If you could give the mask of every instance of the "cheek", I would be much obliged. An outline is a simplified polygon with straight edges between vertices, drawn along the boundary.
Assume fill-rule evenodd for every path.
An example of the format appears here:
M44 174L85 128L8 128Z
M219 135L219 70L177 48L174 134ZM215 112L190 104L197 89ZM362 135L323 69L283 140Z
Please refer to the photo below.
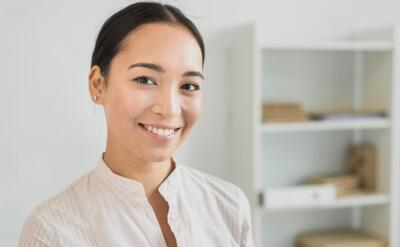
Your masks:
M138 117L143 113L150 107L151 107L151 97L148 95L141 93L131 93L124 98L123 107L125 109L126 117L132 120Z
M184 105L185 119L186 123L188 126L189 127L193 126L199 119L201 114L202 108L202 101L201 97L200 97L193 99L189 99L185 101Z
M114 94L113 99L112 110L116 115L114 120L119 121L119 124L124 123L130 124L132 120L136 119L139 116L149 107L151 101L150 96L141 92L137 92L130 90L130 92L128 93L129 90L125 90L118 93Z

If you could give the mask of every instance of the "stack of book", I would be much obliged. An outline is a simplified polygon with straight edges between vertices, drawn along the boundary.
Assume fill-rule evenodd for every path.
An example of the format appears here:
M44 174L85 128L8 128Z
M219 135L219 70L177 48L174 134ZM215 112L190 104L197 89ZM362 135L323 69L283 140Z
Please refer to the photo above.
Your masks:
M375 145L365 143L363 144L353 145L349 146L347 154L347 172L343 174L317 176L313 176L307 179L305 183L308 184L330 184L335 186L337 197L355 194L374 192L376 184L376 173L377 151Z
M362 192L359 190L360 179L357 175L353 174L345 174L343 175L318 176L310 177L310 178L306 180L306 184L329 184L333 185L336 189L336 196L338 197Z
M304 121L308 121L309 119L307 115L302 109L299 103L287 102L285 103L265 103L263 104L262 113L262 121L265 122L285 122Z
M296 246L299 247L386 247L387 245L386 241L381 237L376 236L366 233L357 231L349 230L335 230L333 231L328 231L311 233L303 234L298 236Z

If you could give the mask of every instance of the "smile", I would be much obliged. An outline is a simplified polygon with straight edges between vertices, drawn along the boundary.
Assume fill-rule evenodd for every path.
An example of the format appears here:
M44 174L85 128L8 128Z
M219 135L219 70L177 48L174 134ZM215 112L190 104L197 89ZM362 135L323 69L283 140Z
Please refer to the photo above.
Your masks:
M142 124L143 123L139 123L138 125L154 138L159 141L166 141L171 140L180 129L181 128L158 128L154 126Z

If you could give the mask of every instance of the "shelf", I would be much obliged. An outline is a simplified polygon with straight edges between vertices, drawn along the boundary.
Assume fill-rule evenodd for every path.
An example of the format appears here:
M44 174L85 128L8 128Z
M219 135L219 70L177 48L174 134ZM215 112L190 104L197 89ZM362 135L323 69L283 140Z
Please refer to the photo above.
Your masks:
M399 184L400 141L395 137L400 131L399 114L400 84L399 70L400 58L400 28L396 26L360 30L346 37L357 37L361 39L338 39L316 40L312 37L303 36L292 39L279 38L265 29L263 25L249 23L234 28L232 47L232 131L232 178L241 187L248 197L254 213L254 234L256 246L294 246L296 236L310 229L334 229L341 226L352 227L385 237L392 247L400 245L400 239L397 233L400 228L400 221L393 209L400 208L400 199L390 193L400 189ZM377 153L375 164L376 193L354 194L336 198L336 194L309 191L302 194L291 192L292 187L307 178L319 174L346 173L349 146L367 143L376 147ZM308 109L308 117L318 118L318 113L328 113L319 120L291 122L262 122L264 102L291 102L298 103ZM386 114L369 114L369 108ZM340 114L348 110L355 110L353 115ZM283 194L275 193L280 189ZM286 116L282 110L282 119Z
M296 205L297 206L274 207L264 207L265 211L288 210L302 209L306 209L315 208L313 209L336 208L357 207L377 205L383 205L389 203L389 196L386 194L362 194L360 195L346 196L338 198L335 202L329 203L319 204L315 203L305 204L300 206Z
M261 126L261 130L264 134L264 132L273 132L271 133L280 132L284 132L307 131L314 131L342 130L365 129L384 129L390 127L390 123L389 119L384 119L360 120L340 120L332 121L334 120L326 121L315 121L301 122L279 123L263 123Z
M310 42L304 41L290 41L288 42L272 42L264 43L262 47L263 49L276 50L309 50L332 51L342 50L353 51L388 51L392 50L392 42L386 41L314 41Z

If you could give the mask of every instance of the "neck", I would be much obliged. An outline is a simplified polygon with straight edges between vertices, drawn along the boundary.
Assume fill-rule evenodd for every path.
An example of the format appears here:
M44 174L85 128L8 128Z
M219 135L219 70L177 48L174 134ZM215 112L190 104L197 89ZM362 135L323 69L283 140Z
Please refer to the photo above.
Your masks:
M107 142L106 150L103 156L104 161L107 165L114 173L127 178L133 179L143 184L145 191L146 195L150 196L156 192L159 186L168 176L172 171L174 169L174 165L171 158L165 160L160 162L153 162L145 160L139 157L125 148L119 146L117 147L111 143Z

